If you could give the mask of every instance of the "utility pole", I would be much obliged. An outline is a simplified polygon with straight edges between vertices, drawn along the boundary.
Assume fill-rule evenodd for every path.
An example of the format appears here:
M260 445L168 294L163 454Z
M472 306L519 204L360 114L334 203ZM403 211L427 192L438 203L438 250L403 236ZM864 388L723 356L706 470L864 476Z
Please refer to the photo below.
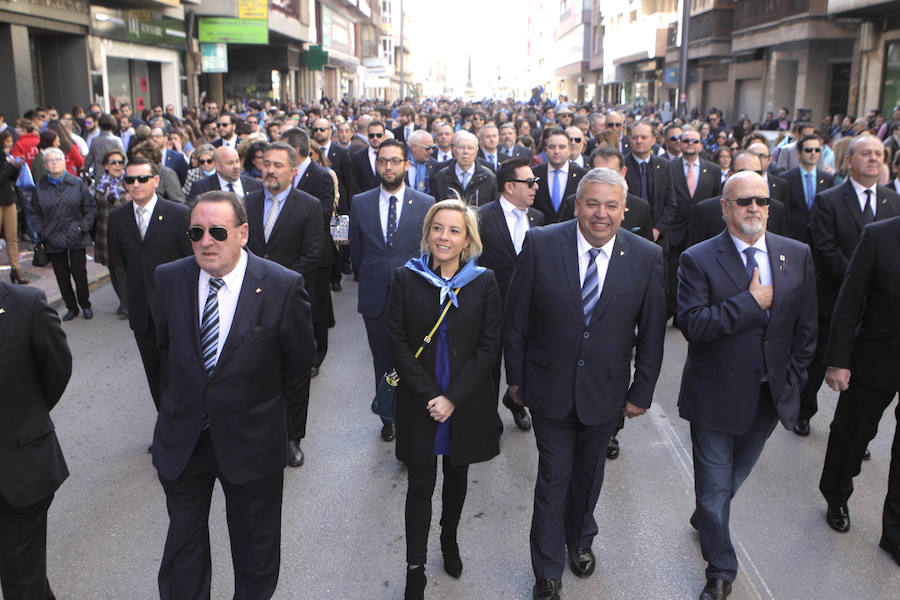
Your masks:
M687 85L688 79L687 75L688 59L689 32L690 18L690 0L682 0L682 13L681 40L679 58L679 82L678 89L679 93L678 104L678 112L682 117L686 117L687 113Z

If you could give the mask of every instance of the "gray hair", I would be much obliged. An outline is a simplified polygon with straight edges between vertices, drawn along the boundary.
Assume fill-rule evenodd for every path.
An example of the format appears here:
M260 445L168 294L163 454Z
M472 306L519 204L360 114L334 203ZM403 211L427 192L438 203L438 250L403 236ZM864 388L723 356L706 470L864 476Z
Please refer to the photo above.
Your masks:
M291 168L296 167L298 163L297 156L297 152L293 146L288 143L280 141L268 143L264 150L264 154L270 151L280 150L286 152L288 157L288 162Z
M65 160L65 155L60 148L53 147L49 147L42 150L41 153L42 158L45 162L51 155L58 154L60 160Z
M202 154L207 154L214 155L215 151L215 147L210 144L203 144L199 146L194 150L198 157Z
M628 185L624 177L617 171L613 169L603 167L599 167L590 170L583 176L578 185L576 191L576 200L580 200L583 196L584 186L590 184L603 184L617 186L622 189L622 200L625 201L628 193Z
M870 138L878 139L877 137L872 135L870 132L866 131L852 138L852 139L848 146L846 155L847 157L851 156L854 152L855 146L860 142L866 140Z
M213 203L220 202L224 202L228 203L232 206L234 213L237 227L247 223L247 214L243 199L235 193L226 191L212 190L199 195L196 199L193 206L191 206L191 213L195 207L201 203L209 202Z
M475 145L477 151L478 145L478 140L476 136L470 132L465 130L461 130L456 132L453 136L452 141L452 145L456 146L458 142L463 140L470 141Z

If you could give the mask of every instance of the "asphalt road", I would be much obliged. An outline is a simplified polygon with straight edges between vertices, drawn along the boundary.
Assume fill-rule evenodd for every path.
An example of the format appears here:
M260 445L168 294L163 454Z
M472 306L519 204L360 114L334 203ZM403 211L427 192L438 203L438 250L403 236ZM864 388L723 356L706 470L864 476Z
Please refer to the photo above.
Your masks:
M115 298L109 285L94 292L95 320L64 323L75 358L73 380L52 416L72 475L59 491L49 513L49 579L59 599L149 599L157 597L156 577L167 525L164 496L147 452L155 417L135 343L126 323L114 317ZM403 520L406 474L391 445L379 440L380 423L369 411L373 380L363 324L355 310L356 284L345 278L344 291L334 296L338 326L331 330L330 351L319 377L313 380L305 466L285 473L281 575L276 599L397 599L403 597L405 548ZM900 569L878 545L894 418L891 406L849 504L854 527L844 536L831 531L824 522L824 502L816 490L836 394L823 390L811 437L802 438L778 428L732 507L732 533L742 565L731 598L736 600L896 598L900 585ZM563 579L564 599L696 599L705 580L697 538L687 522L694 506L689 431L675 407L686 346L680 333L671 328L654 405L645 417L629 421L621 436L622 456L607 465L605 485L595 513L601 530L593 545L599 564L593 577L583 581L566 572ZM498 458L470 468L470 486L459 534L464 570L460 581L443 573L437 536L440 507L436 502L429 550L428 599L528 599L533 581L527 547L537 458L532 433L517 431L508 412L501 408L506 428ZM217 485L210 519L213 553L213 598L231 598L233 582L223 497Z

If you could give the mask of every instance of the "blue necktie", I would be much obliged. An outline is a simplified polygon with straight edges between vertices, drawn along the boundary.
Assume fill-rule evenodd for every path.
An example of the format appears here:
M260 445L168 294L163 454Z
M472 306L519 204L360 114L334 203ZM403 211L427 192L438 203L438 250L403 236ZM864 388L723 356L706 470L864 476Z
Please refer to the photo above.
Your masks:
M811 173L805 173L804 176L806 183L805 189L806 193L806 201L808 210L812 209L813 202L814 200L815 190L813 182L813 177Z
M200 337L201 359L208 376L212 376L216 363L216 354L218 346L219 326L219 315L217 293L224 283L224 279L216 278L210 278L208 295L206 300L200 330Z
M748 247L743 251L746 256L746 268L747 272L752 280L754 269L759 267L758 263L755 257L755 253L756 253L758 249L754 247Z
M397 221L397 212L396 208L397 198L394 196L390 196L386 236L386 244L389 249L392 247L393 241L396 233Z
M561 196L560 177L560 170L555 170L554 181L551 199L553 207L555 212L558 212L562 200Z
M641 197L645 200L649 202L649 196L647 180L647 163L643 161L640 165L641 187Z
M487 156L492 166L492 171L493 169L496 173L497 167L497 162L496 164L495 154L491 154Z
M596 263L596 259L601 250L597 248L589 248L590 257L589 264L585 276L582 288L582 299L585 323L589 325L593 310L598 298L599 279Z

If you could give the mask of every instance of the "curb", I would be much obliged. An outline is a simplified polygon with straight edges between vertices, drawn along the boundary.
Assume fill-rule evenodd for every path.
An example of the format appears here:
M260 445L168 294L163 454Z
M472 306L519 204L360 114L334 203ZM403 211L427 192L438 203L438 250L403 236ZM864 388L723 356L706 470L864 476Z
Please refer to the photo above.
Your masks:
M108 270L104 270L88 282L89 290L92 292L101 287L110 283L110 276ZM64 300L57 290L56 295L49 297L48 295L48 304L55 310L57 310L64 306Z

